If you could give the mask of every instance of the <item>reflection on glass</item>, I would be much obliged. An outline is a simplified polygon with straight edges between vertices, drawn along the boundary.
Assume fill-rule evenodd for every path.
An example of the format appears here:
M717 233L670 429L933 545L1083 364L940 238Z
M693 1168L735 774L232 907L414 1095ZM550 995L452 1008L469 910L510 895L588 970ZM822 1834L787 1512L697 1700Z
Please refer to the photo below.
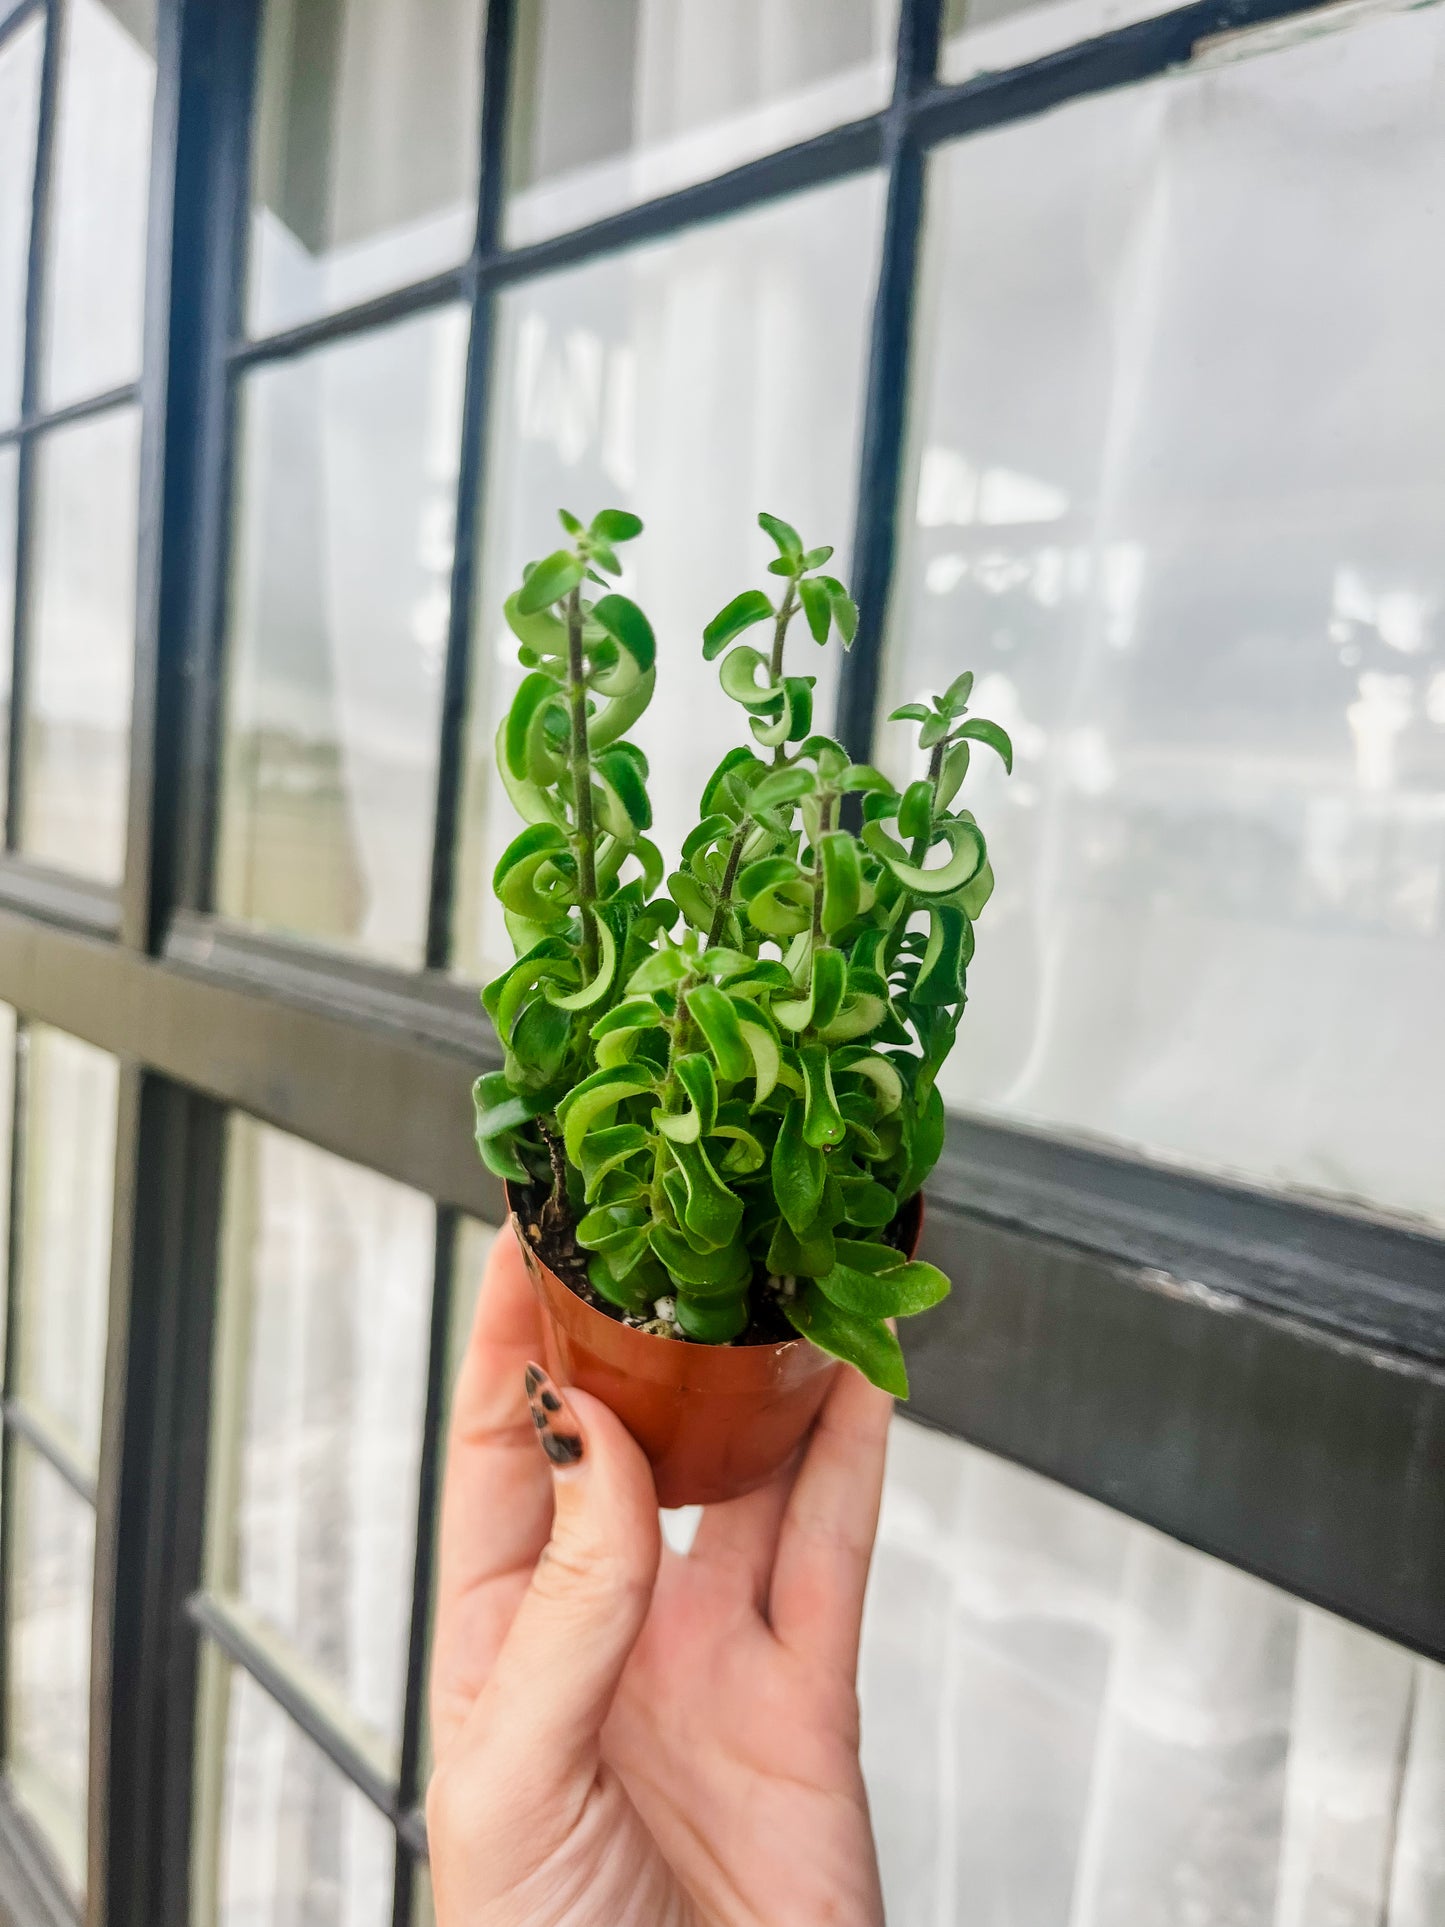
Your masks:
M20 1797L46 1834L73 1889L84 1886L87 1792L91 1606L94 1548L94 1513L43 1459L11 1434L6 1449L13 1454L14 1533L9 1598L9 1642L6 1679L8 1772Z
M889 0L713 0L706 6L667 0L619 0L602 7L585 0L520 0L506 233L515 244L572 228L870 114L886 103L891 90L898 4Z
M946 0L940 54L940 76L947 81L961 81L980 73L1008 69L1169 10L1170 0Z
M1445 955L1445 391L1438 380L1445 260L1434 243L1445 130L1426 77L1445 62L1445 17L1419 12L1074 106L940 154L931 186L934 310L924 325L911 536L900 570L884 709L975 666L978 708L1014 731L1015 776L978 757L972 803L991 837L1000 888L984 919L962 1045L944 1076L950 1100L1044 1125L1103 1133L1172 1157L1445 1217L1445 1027L1438 1021Z
M0 828L4 822L8 749L16 578L19 451L15 446L0 448Z
M1445 1763L1445 1669L1035 1474L905 1420L895 1420L862 1648L863 1763L890 1927L928 1927L961 1919L1051 1927L1184 1927L1185 1922L1285 1927L1432 1927L1441 1917Z
M407 1647L434 1239L434 1210L427 1198L295 1139L237 1116L232 1121L227 1169L224 1268L227 1311L218 1343L218 1366L233 1388L218 1401L210 1583L261 1616L390 1748L399 1740Z
M36 445L34 550L20 847L27 856L106 883L119 883L124 867L130 720L134 665L140 410L126 407L47 433Z
M115 1058L62 1032L38 1024L27 1027L20 1130L23 1182L21 1195L18 1388L23 1400L39 1408L89 1467L98 1463L108 1299L119 1067Z
M466 1350L489 1254L499 1233L496 1227L465 1217L458 1222L454 1252L447 1357L446 1391L440 1415L442 1450L445 1454L454 1388ZM428 1698L423 1696L419 1781L424 1790L434 1765ZM433 1598L435 1593L435 1575L433 1571ZM440 1504L440 1484L436 1498Z
M64 33L48 230L44 388L47 405L58 406L136 380L141 363L152 106L155 81L155 0L70 0L61 13Z
M458 969L484 976L512 954L488 888L495 861L519 825L491 764L493 737L521 670L500 609L525 564L559 540L555 511L562 504L587 517L604 505L627 506L643 517L647 533L629 549L626 588L648 611L660 640L658 695L634 736L651 760L656 835L670 859L715 761L739 739L737 714L700 655L705 622L740 589L761 580L773 550L755 524L758 509L784 514L810 541L832 539L846 576L868 325L871 312L882 201L877 177L865 176L696 233L522 286L504 296L478 609L456 945ZM823 728L831 722L835 663L795 629L789 670L820 675L814 713Z
M12 1135L17 1022L14 1008L0 1003L0 1301L3 1301L8 1264L10 1217L10 1180L12 1168ZM5 1336L0 1332L0 1374L3 1374Z
M37 14L0 42L0 428L16 421L21 411L26 301L40 83L45 28L43 16Z
M195 1894L195 1917L207 1927L385 1927L391 1918L394 1881L394 1834L384 1816L343 1778L319 1750L249 1676L208 1655L213 1676L207 1697L216 1720L214 1742L223 1748L215 1844L197 1856L200 1867L214 1854L214 1889Z
M450 309L255 373L244 387L230 622L217 907L231 916L409 965L423 953L448 615L466 326L464 311Z
M249 324L252 334L266 333L416 281L465 258L474 234L479 148L482 0L430 0L423 12L347 0L317 8L304 0L266 0L254 139Z

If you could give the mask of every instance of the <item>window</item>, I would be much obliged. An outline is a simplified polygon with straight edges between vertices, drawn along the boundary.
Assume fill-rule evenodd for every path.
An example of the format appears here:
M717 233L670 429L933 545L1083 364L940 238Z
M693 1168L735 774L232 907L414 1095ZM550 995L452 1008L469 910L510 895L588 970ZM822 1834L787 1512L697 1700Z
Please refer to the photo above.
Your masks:
M1015 774L974 773L998 867L924 1235L960 1288L911 1343L866 1642L867 1769L896 1927L934 1927L968 1904L1043 1927L1226 1918L1242 1927L1439 1918L1445 1590L1441 1140L1442 696L1439 10L1293 9L1291 0L856 0L398 1L0 0L0 1264L6 1280L0 1486L0 1915L29 1927L421 1927L431 1919L423 1803L431 1755L424 1700L445 1409L502 1200L470 1144L468 1086L497 1056L476 992L503 954L486 887L508 825L492 751L514 669L497 611L558 507L632 506L649 526L632 571L661 638L660 694L642 737L672 822L721 751L698 632L764 562L759 507L833 542L864 606L858 642L815 705L855 755L887 759L886 711L968 666L1019 749Z

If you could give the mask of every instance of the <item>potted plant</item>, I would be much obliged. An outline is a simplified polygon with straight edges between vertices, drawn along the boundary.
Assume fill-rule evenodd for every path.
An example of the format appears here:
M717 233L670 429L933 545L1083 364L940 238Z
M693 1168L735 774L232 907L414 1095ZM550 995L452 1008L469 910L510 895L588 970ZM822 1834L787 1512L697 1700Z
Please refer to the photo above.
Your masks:
M927 1309L949 1290L940 1270L915 1258L923 1184L941 1152L945 1117L936 1077L956 1037L977 919L993 887L983 838L971 813L955 806L974 742L1012 758L1003 730L966 712L973 678L965 672L940 697L893 712L918 728L928 772L902 790L812 727L813 676L796 673L786 650L803 628L817 645L851 644L858 614L824 547L807 549L791 525L764 513L776 590L746 589L712 619L701 642L750 736L712 771L671 875L653 838L646 756L626 737L654 693L656 645L645 613L608 583L620 573L617 547L642 533L635 515L607 509L586 525L562 512L568 545L529 567L505 609L526 673L497 735L497 765L524 824L493 877L517 960L482 993L506 1056L475 1088L477 1142L488 1167L505 1180L514 1225L545 1312L549 1368L607 1400L650 1454L662 1504L712 1501L754 1488L785 1459L809 1427L840 1359L899 1397L908 1383L891 1320Z

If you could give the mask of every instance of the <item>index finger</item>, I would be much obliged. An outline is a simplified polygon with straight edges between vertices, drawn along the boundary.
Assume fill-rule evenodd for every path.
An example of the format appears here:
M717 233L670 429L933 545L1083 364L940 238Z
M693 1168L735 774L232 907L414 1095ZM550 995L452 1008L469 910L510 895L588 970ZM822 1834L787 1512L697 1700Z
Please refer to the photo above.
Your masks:
M525 1364L541 1355L541 1319L511 1224L501 1230L492 1246L465 1356L454 1391L442 1504L431 1684L433 1744L439 1759L484 1686L551 1527L552 1493L545 1459L537 1448L523 1388Z

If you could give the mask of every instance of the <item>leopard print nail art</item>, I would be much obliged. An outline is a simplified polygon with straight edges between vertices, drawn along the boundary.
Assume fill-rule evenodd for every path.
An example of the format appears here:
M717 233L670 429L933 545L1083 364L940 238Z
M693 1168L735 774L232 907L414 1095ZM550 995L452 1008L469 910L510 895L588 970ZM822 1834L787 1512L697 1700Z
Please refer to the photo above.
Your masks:
M551 1463L559 1467L575 1465L583 1459L585 1449L579 1426L573 1413L547 1373L539 1364L528 1363L524 1375L524 1385L539 1443Z

